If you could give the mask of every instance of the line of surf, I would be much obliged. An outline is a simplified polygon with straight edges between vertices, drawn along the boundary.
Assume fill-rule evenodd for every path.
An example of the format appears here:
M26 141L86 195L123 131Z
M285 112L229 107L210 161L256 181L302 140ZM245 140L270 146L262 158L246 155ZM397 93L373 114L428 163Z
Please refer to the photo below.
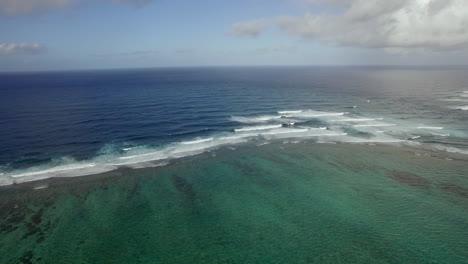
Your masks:
M383 118L345 118L343 119L339 119L331 120L331 122L366 122L370 121L383 120Z
M232 116L231 119L233 121L241 123L260 123L267 122L272 120L276 120L281 118L281 116L268 115L264 115L262 116L254 116L250 117L246 116Z
M238 129L234 129L235 132L243 132L250 131L265 130L277 128L281 128L282 127L281 123L280 125L273 125L259 126L245 127Z
M384 123L386 124L362 124L352 125L355 127L381 127L396 126L396 124Z
M443 127L427 126L418 126L417 129L421 129L436 130L442 130L443 128Z
M206 138L200 138L179 142L175 142L159 148L147 148L138 146L123 148L124 152L119 152L107 157L99 156L91 160L80 162L74 161L51 167L42 166L8 172L1 171L0 186L53 177L69 177L89 175L110 171L123 166L137 167L136 163L141 167L160 165L170 160L202 153L224 146L247 142L254 138L258 140L269 140L293 138L299 138L303 139L312 138L319 141L321 137L336 137L326 142L363 143L396 143L406 141L401 139L403 135L390 133L383 136L384 129L374 132L372 138L366 138L354 136L345 133L348 121L353 127L359 128L374 127L396 126L396 124L373 122L384 118L350 117L336 118L336 116L345 116L347 112L329 112L309 110L289 110L285 111L277 111L284 116L273 115L253 116L243 117L245 116L232 117L231 119L243 123L256 123L271 122L271 125L246 126L239 128ZM285 116L306 119L323 118L323 122L344 122L338 126L332 125L325 127L284 127L279 121L284 120ZM421 125L416 128L420 130L411 136L413 141L418 138L418 133L434 133L430 130L442 130L443 127ZM449 134L441 134L437 136L449 136ZM409 124L408 128L415 128ZM457 151L450 148L450 152ZM335 117L332 121L329 117ZM356 121L360 124L352 124Z

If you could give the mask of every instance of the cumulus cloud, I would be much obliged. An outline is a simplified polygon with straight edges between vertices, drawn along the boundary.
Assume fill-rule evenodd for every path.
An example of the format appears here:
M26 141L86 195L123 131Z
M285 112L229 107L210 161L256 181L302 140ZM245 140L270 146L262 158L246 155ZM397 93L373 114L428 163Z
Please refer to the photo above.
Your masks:
M72 0L0 0L0 11L5 14L10 15L30 14L30 13L46 11L68 7L72 4Z
M17 15L24 15L44 12L56 10L78 5L83 3L90 2L99 2L96 0L0 0L0 13L12 16ZM139 7L143 6L153 1L154 0L101 0L104 1L108 1L112 3L125 4L130 4Z
M277 20L280 29L288 34L301 37L305 39L339 45L372 48L395 49L411 49L450 50L468 48L468 4L466 0L344 0L303 0L315 4L324 4L341 8L344 11L337 14L320 14L306 13L303 17L285 16L281 17Z
M42 53L46 51L45 47L36 43L32 44L24 43L0 43L0 55L33 55Z
M229 34L240 37L250 37L255 38L257 37L267 29L269 25L269 22L265 19L256 19L258 20L253 20L237 23L231 26L231 27L228 31Z

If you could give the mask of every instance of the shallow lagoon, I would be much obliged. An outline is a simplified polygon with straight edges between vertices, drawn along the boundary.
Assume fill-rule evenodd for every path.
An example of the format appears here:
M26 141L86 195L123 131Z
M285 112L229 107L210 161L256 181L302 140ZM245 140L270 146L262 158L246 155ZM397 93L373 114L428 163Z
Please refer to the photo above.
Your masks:
M189 158L174 161L168 166L140 169L122 169L101 175L64 179L56 179L4 187L0 193L0 263L466 263L468 256L466 244L468 236L468 159L463 155L419 150L403 147L343 144L321 144L306 142L285 141L259 146L253 144L240 146L235 149L225 148Z

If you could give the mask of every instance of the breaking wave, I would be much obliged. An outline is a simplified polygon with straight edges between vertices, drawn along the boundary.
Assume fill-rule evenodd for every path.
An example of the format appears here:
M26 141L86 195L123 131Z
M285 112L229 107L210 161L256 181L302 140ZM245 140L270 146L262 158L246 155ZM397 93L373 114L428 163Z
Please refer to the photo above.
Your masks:
M253 141L258 145L279 139L287 139L297 143L301 140L312 140L319 143L371 143L394 144L425 144L424 140L431 137L448 138L457 131L445 130L443 126L419 126L399 120L387 120L381 117L370 117L344 112L330 112L310 110L286 110L276 112L281 115L241 116L232 116L230 120L238 123L238 127L204 137L198 137L168 144L159 147L149 146L136 146L120 148L116 151L107 152L92 159L83 161L78 161L71 158L64 158L58 162L22 169L11 170L1 169L0 174L0 185L7 185L44 179L54 177L72 177L96 174L111 171L123 167L137 168L167 165L170 160L199 154L217 149L224 146L229 146ZM440 151L454 152L468 154L468 150L437 144L433 148Z

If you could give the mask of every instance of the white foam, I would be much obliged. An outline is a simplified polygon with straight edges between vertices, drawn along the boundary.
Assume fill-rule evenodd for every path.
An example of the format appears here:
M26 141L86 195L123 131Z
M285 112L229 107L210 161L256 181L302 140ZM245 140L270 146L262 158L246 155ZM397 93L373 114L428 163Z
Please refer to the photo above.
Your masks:
M237 141L241 139L243 139L254 136L258 136L258 133L248 133L250 134L245 133L243 134L237 134L233 136L220 137L219 140L221 140L235 143Z
M319 118L324 117L341 116L347 114L347 112L327 112L310 110L307 110L296 113L292 113L285 116L287 117L302 118Z
M72 163L68 164L51 167L46 169L42 167L34 167L24 170L16 171L10 174L6 174L5 176L0 178L0 185L10 185L16 183L21 183L40 180L45 179L56 177L74 177L90 175L102 173L107 172L113 170L117 168L116 166L112 166L108 164L97 164L89 163L91 164L77 163Z
M56 173L64 172L72 170L79 170L88 168L92 168L96 166L96 164L92 163L88 163L90 164L76 164L64 165L51 168L37 171L33 171L16 174L10 175L10 177L16 178L23 177L39 175L41 174Z
M448 152L453 153L467 154L468 156L468 151L467 149L463 149L452 147L440 145L433 145L433 148L436 150L440 150Z
M141 153L129 156L118 157L117 161L112 162L112 165L118 166L129 165L147 162L166 160L199 154L227 144L236 144L245 142L248 137L258 136L258 134L243 134L241 135L237 135L214 138L201 139L190 141L181 142L177 144L170 145L160 149L146 153Z
M330 120L333 122L365 122L379 120L383 120L383 118L342 118L344 119L340 119Z
M459 110L468 111L468 106L455 106L453 107L449 107L456 110Z
M325 137L333 137L346 136L349 134L345 133L326 133L322 134L315 134L317 135L312 134L309 136Z
M283 115L284 114L293 114L300 113L303 111L301 110L287 110L285 111L278 111L278 113Z
M159 150L160 151L156 151L148 153L139 154L128 156L119 157L118 159L121 160L125 160L132 159L138 157L155 156L156 154L160 154L162 155L160 159L161 159L165 158L164 153L163 151ZM125 163L110 163L113 165L123 165L127 163ZM157 160L159 160L158 159L154 159Z
M190 141L181 142L181 144L188 145L197 144L211 141L214 139L212 138L208 138L204 139L201 139Z
M259 134L262 135L277 135L281 134L296 133L301 133L309 131L309 129L290 129L284 128L286 129L278 129L262 133Z
M396 124L384 123L380 124L364 124L352 125L355 127L383 127L392 126L396 126Z
M468 99L454 98L450 98L448 99L442 99L441 101L456 102L468 102Z
M324 141L321 140L317 141L317 143L322 144L337 144L337 142L329 141Z
M381 143L383 144L388 143L399 143L406 142L405 140L393 138L391 137L382 137L368 138L348 137L343 139L342 138L342 142L347 143Z
M240 116L232 116L230 120L242 123L258 123L267 122L273 120L282 118L280 117L282 116L265 115L263 116L250 117Z
M444 134L432 133L432 134L436 136L447 137L451 135L448 133Z
M444 128L442 127L426 126L419 126L416 128L421 129L437 130L441 130Z
M244 127L239 129L235 129L235 132L244 132L248 131L265 130L277 128L281 128L283 126L281 125L267 125L265 126L260 126Z

